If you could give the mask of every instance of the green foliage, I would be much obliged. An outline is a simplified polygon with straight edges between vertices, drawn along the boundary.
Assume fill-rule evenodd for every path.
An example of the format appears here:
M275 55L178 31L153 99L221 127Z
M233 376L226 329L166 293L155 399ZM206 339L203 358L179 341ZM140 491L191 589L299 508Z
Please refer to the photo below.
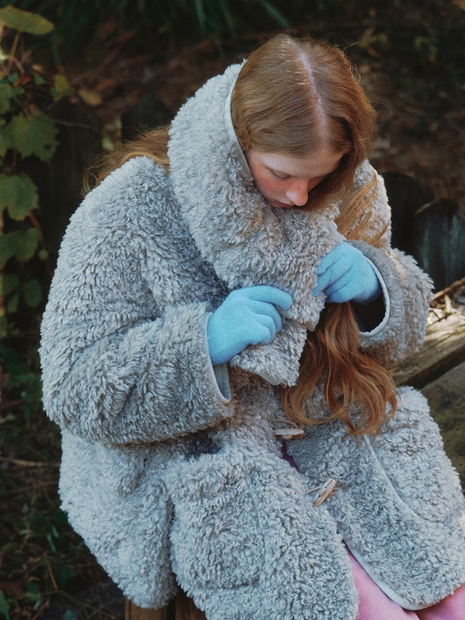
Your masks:
M0 9L0 22L3 22L3 25L20 33L29 33L35 35L41 35L46 34L53 30L54 26L50 21L39 15L24 11L8 5L6 8Z
M39 112L33 116L26 116L21 113L13 117L6 127L2 130L3 138L3 145L16 151L22 158L34 155L43 161L49 161L53 155L57 146L56 137L57 129L55 123L45 114Z
M7 620L10 618L8 612L9 612L10 606L2 590L0 590L0 614L4 615L6 619Z
M93 0L18 0L17 5L24 9L33 10L57 23L56 38L62 38L62 50L66 55L78 44L92 40L98 28L110 19L115 21L119 30L123 29L128 30L135 29L138 42L148 49L161 51L169 42L175 41L180 44L193 43L209 36L215 37L247 34L254 31L287 28L301 18L303 9L309 5L305 0L295 0L291 3L280 0L158 0L154 2L147 0L101 0L97 3Z
M0 10L0 157L0 390L0 618L39 618L47 606L54 603L58 617L75 620L85 612L86 617L115 618L119 617L87 602L74 601L73 595L105 580L106 576L91 557L79 537L71 530L65 514L59 509L58 484L58 462L60 458L60 436L58 428L46 418L41 405L42 391L38 349L40 315L50 280L50 271L47 267L48 254L40 224L39 197L37 189L28 173L38 163L48 167L57 148L57 126L46 112L56 101L70 92L70 85L62 73L54 75L45 72L37 60L33 44L37 34L51 32L52 25L41 17L11 8Z
M7 233L0 236L0 265L4 265L9 259L14 257L21 262L31 259L34 255L39 243L40 236L39 231L35 228L27 228L29 229Z
M0 213L2 217L0 231L0 268L3 272L0 282L0 336L7 336L15 318L24 309L37 309L43 300L43 291L47 288L49 276L44 268L49 254L43 244L43 235L35 212L39 206L39 198L36 186L24 168L24 162L35 159L49 163L57 148L57 128L55 122L41 109L68 93L70 88L65 76L59 75L48 77L44 76L40 67L31 60L31 51L27 49L28 42L23 39L23 33L30 35L48 34L53 28L53 24L43 17L10 6L0 9L0 22L4 29L0 52Z
M54 42L55 53L61 53L63 58L84 43L98 40L97 54L113 39L118 43L120 34L128 35L134 45L156 53L196 43L208 37L223 42L228 38L247 42L249 34L293 28L323 37L339 44L351 46L356 43L359 50L363 50L371 62L377 62L402 85L402 79L412 86L411 74L422 82L422 87L414 86L415 97L428 100L438 89L454 96L460 93L465 82L465 12L459 0L335 0L293 0L182 0L98 0L17 0L16 5L22 9L34 10L57 24L50 40ZM6 96L0 92L0 108ZM0 5L6 4L11 0L0 0Z
M33 182L26 174L22 173L15 175L8 175L0 172L0 209L8 209L10 217L15 220L24 220L28 213L33 209L37 208L38 204L38 197L36 188Z

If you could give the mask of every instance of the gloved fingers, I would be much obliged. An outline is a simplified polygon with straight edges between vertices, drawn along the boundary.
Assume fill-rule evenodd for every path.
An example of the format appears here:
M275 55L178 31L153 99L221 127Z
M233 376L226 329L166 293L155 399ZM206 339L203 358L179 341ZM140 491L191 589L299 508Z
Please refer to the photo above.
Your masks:
M361 282L354 270L351 269L346 272L340 277L331 283L327 288L325 292L328 298L339 291L344 291L342 290L347 289L347 294L350 294L350 290L356 294L363 288L363 281Z
M350 291L346 288L348 287L344 287L327 295L327 302L334 303L343 303L351 300L353 297Z
M276 331L273 320L269 317L264 316L262 321L256 323L248 328L248 343L252 345L263 344L269 344L273 339L276 334Z
M355 265L342 277L327 288L326 293L328 302L341 303L353 300L362 302L371 298L375 298L380 293L381 289L378 278L372 267L366 262L362 269L360 265Z
M252 311L255 316L256 314L259 321L261 316L265 316L269 317L273 320L276 331L280 330L282 326L282 321L281 316L273 304L259 301L247 300L247 308Z
M326 289L343 277L350 271L352 265L341 261L337 261L329 267L318 277L318 281L316 286L311 293L315 297L324 290L327 293Z
M351 250L356 248L345 242L343 242L334 248L325 255L321 260L317 266L316 270L318 275L322 274L336 262L347 256L351 254Z
M275 287L266 285L257 285L259 286L248 287L240 290L241 294L254 301L260 301L270 303L278 306L284 309L288 309L291 305L293 300L290 294Z

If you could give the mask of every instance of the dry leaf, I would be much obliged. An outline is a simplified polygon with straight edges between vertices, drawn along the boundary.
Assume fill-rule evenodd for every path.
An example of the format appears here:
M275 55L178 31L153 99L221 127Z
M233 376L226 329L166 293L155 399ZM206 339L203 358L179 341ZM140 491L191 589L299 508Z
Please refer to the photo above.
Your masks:
M81 88L78 92L80 96L84 101L88 105L93 107L101 105L102 101L102 98L98 92L84 88Z

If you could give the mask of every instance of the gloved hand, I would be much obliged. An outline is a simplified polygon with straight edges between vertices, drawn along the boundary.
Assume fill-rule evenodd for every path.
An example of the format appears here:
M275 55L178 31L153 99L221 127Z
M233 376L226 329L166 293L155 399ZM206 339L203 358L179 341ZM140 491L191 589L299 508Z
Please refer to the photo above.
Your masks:
M381 287L377 276L371 264L358 249L346 242L342 242L323 257L317 268L318 282L311 295L316 296L321 292L325 293L329 302L340 303L352 300L361 303L368 303L375 300L381 292Z
M282 319L275 306L287 309L292 305L292 297L286 292L271 286L261 285L234 290L230 293L219 307L209 318L207 329L208 344L213 365L225 363L249 345L270 343L282 326Z

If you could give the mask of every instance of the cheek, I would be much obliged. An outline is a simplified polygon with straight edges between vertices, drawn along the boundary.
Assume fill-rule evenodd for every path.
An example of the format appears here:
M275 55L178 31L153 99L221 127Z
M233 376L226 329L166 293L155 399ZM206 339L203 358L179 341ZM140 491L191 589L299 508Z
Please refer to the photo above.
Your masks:
M265 198L271 196L281 193L282 188L279 180L275 180L271 178L267 175L263 174L264 175L255 175L254 179L256 187Z
M308 187L308 191L310 191L318 185L325 177L326 176L320 176L322 177L317 177L310 180L309 183Z

